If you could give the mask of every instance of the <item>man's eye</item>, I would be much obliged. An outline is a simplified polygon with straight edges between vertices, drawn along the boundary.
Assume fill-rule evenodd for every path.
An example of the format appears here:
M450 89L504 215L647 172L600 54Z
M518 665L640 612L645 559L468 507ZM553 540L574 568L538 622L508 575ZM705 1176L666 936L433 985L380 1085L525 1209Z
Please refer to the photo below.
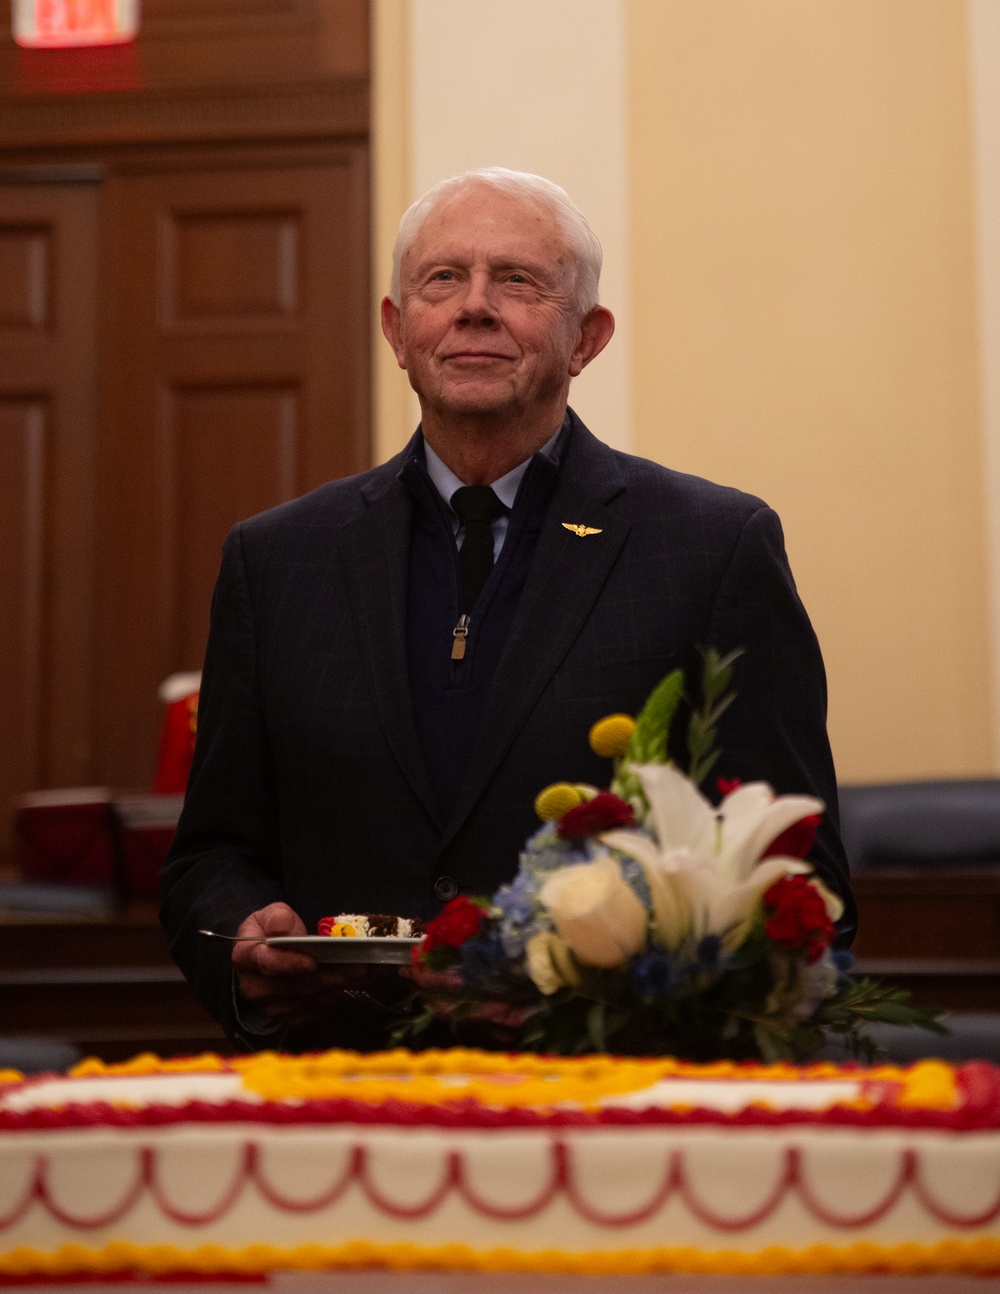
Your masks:
M441 270L434 273L433 278L434 281L451 281L454 277L453 271Z
M522 274L514 272L508 276L508 281L514 283L527 283L527 278Z

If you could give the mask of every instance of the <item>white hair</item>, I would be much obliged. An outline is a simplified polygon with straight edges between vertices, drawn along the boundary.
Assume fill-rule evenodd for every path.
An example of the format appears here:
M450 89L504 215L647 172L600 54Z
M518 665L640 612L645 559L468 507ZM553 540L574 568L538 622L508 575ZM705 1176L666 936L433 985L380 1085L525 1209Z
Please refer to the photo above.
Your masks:
M397 307L401 304L400 277L402 257L416 237L424 221L441 203L461 189L480 184L520 198L543 204L552 211L576 260L575 302L581 315L587 314L598 302L599 281L603 257L601 245L582 213L562 187L541 176L500 167L488 167L469 171L439 182L407 209L401 219L394 247L390 298Z

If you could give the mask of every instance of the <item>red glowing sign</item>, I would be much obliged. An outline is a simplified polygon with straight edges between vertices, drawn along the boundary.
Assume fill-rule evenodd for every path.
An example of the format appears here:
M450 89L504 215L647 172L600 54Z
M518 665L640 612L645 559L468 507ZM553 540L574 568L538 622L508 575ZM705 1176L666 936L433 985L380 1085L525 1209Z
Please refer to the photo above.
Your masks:
M138 0L13 0L14 38L20 46L52 48L120 43L134 39L138 28Z

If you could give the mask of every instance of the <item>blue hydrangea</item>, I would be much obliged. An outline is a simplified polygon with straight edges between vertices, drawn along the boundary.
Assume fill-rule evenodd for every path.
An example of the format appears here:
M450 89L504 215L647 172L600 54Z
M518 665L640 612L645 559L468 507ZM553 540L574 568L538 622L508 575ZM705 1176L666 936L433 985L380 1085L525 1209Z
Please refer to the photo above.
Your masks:
M494 937L480 935L467 940L461 947L461 971L463 983L467 988L488 991L497 987L498 981L502 981L506 960L505 951L499 940Z
M541 881L522 868L510 884L501 887L494 897L494 904L500 913L499 932L504 953L512 959L523 955L528 939L542 927L537 923L540 910L537 896Z
M556 824L547 822L529 839L520 857L520 869L540 878L559 868L575 863L589 861L595 852L591 841L566 841L559 837Z
M512 922L528 922L532 917L537 894L537 886L531 877L524 871L519 871L511 883L500 888L494 897L494 904L500 911L503 917Z
M635 955L630 959L629 970L641 998L650 1001L670 995L677 985L677 968L668 954L654 950L650 950Z

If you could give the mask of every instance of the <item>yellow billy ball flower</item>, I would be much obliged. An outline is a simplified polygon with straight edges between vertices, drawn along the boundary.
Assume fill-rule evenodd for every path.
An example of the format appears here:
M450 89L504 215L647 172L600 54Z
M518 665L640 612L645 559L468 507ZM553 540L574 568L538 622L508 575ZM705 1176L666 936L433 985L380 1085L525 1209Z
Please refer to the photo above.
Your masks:
M564 782L558 782L548 786L539 793L534 802L535 811L543 821L558 821L566 812L582 803L584 798L574 785Z
M589 735L589 742L592 749L597 755L608 758L619 758L624 754L630 738L636 727L635 718L625 714L612 714L601 719L592 726Z

